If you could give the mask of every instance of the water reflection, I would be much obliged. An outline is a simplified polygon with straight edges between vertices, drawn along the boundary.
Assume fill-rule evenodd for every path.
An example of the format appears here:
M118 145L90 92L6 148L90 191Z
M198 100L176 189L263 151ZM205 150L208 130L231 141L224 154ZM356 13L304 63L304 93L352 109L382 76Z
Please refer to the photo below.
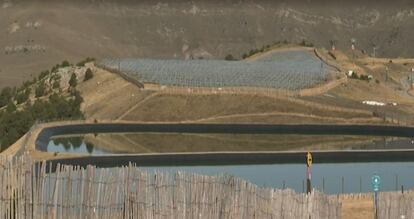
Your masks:
M61 152L70 153L79 153L86 154L86 153L91 155L94 154L105 154L110 153L100 148L96 148L94 144L85 140L85 136L72 136L68 137L64 137L52 138L48 145L47 150L49 152L54 152L63 153Z
M189 134L171 133L167 134L163 133L118 133L116 134L92 134L76 136L61 136L53 137L49 143L47 151L52 152L83 153L92 154L156 153L185 152L226 151L288 151L327 150L351 150L398 149L414 149L414 145L412 139L407 138L362 136L317 135L280 135L222 134Z

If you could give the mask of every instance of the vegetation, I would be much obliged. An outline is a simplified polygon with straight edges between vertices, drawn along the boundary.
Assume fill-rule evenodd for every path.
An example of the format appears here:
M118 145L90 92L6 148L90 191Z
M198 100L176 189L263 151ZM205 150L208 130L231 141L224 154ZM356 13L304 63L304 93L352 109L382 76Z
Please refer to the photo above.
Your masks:
M31 81L24 82L19 89L7 87L2 89L0 93L0 141L1 151L4 150L29 131L30 127L38 120L47 121L47 120L83 118L80 106L83 100L78 91L74 89L77 83L76 75L72 75L70 83L72 88L69 94L65 92L61 92L60 85L60 75L56 74L59 68L70 66L69 62L65 61L53 67L51 71L42 71L39 76ZM30 99L31 91L34 90L34 95L35 99ZM53 89L60 88L57 90L50 90L51 86ZM45 79L50 76L48 80Z
M72 66L71 65L67 60L64 60L61 64L57 64L51 69L51 73L56 73L60 67L61 68Z
M42 72L41 72L39 76L38 75L38 79L39 81L43 79L48 75L51 73L47 70Z
M94 62L96 59L91 57L87 57L85 60L81 61L78 63L77 64L78 67L82 67L86 65L85 64L90 62Z
M16 94L15 99L17 103L17 104L21 104L27 101L29 98L31 91L31 90L29 87L25 89L26 90L20 92Z
M307 42L304 38L299 44L301 46L308 47L312 47L315 45L313 43L309 42Z
M12 90L10 87L7 87L3 89L2 90L0 93L0 107L2 107L6 106L9 102L13 95Z
M243 53L242 55L242 59L245 59L258 53L264 52L268 50L272 47L278 45L284 44L288 44L289 42L286 40L282 40L284 41L278 41L271 44L265 45L264 45L259 49L252 49L247 53ZM313 44L311 43L307 43L306 41L302 41L305 43L305 46L313 47ZM302 45L301 43L298 45Z
M72 89L73 88L77 86L77 77L75 73L72 73L71 77L69 81L69 85Z
M35 94L35 96L36 98L44 96L46 93L46 86L43 82L39 82L41 83L36 87Z
M231 54L228 54L225 58L225 60L230 61L235 61L238 59L234 58Z
M66 60L64 60L60 66L60 67L64 68L62 67L69 67L70 65L70 63Z
M93 73L91 69L89 68L88 68L85 73L84 81L85 81L89 80L93 78Z

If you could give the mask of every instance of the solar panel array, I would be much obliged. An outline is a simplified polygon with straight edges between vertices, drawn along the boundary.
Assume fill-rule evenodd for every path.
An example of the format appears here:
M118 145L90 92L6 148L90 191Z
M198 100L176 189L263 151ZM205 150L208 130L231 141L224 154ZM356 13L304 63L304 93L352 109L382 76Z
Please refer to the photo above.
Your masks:
M253 62L239 61L207 60L191 60L187 61L181 60L132 59L105 59L100 63L109 68L116 69L133 77L144 83L153 83L163 85L186 87L250 87L271 88L293 90L297 90L312 87L328 79L330 68L322 63L320 60L305 52L284 52L285 55L281 54L271 57L267 59ZM283 57L278 59L277 56Z

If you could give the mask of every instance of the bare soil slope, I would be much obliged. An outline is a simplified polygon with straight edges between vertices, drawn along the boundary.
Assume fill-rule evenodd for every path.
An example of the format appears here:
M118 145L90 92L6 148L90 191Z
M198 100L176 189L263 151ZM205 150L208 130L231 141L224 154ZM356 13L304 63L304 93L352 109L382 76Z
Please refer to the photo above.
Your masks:
M58 63L65 59L75 62L88 56L99 58L112 57L193 58L222 58L229 54L238 57L252 49L259 49L263 46L272 44L278 41L287 41L297 43L305 40L319 47L330 47L330 41L335 42L338 48L350 53L350 38L356 38L357 51L362 50L372 54L373 45L377 47L376 55L394 57L400 56L404 57L413 56L414 52L409 46L414 35L413 27L414 2L402 0L392 1L326 1L322 0L310 1L305 0L287 1L153 1L142 0L136 1L79 1L61 0L57 1L3 0L0 5L0 86L15 85L45 69L49 69L53 63Z

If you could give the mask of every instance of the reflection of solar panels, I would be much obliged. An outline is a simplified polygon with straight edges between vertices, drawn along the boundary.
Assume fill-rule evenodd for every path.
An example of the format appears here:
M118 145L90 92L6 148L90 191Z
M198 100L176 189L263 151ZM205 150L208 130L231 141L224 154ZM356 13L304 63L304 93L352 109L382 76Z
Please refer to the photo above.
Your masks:
M284 59L273 56L264 60L253 62L212 60L194 60L188 61L174 60L134 59L106 59L101 62L104 66L116 69L120 66L121 71L146 83L154 83L164 85L171 85L187 87L253 87L276 88L294 90L312 87L313 86L328 78L328 73L330 70L326 65L322 65L320 60L305 52L287 52L282 54Z

